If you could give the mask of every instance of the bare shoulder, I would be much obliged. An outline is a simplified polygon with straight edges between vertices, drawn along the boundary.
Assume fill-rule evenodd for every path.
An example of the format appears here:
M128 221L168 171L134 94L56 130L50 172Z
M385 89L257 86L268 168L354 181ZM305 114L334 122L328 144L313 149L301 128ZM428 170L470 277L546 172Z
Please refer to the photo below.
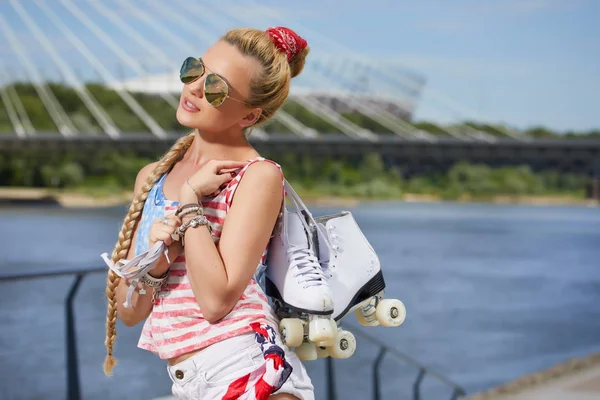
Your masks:
M244 208L250 207L256 209L256 207L267 209L277 208L283 196L283 178L282 173L278 166L270 162L263 161L254 163L247 168L236 190L236 194L233 203L245 204Z
M137 175L135 183L134 192L137 195L141 190L148 177L152 172L155 168L157 166L158 162L155 162L148 164L142 168L140 170Z
M240 182L240 187L245 186L259 187L262 189L281 188L283 178L281 169L278 166L271 162L265 161L256 162L249 166L245 172Z

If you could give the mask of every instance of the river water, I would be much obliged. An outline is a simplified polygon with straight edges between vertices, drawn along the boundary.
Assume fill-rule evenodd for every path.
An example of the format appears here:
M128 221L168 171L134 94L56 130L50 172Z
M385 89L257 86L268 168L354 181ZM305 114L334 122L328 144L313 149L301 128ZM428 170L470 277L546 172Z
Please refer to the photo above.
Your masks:
M364 329L386 343L464 386L470 394L569 359L600 350L600 209L579 207L538 207L473 204L432 204L370 203L350 208L381 259L387 284L387 297L400 299L407 305L408 318L400 328L359 328L353 317L346 319L350 329ZM26 281L0 283L0 322L0 390L2 399L56 399L65 397L64 320L63 300L72 278L50 278ZM0 208L0 273L47 270L53 268L101 266L100 252L110 251L126 209L122 207L104 209L20 208ZM140 327L127 328L119 323L116 350L119 363L112 378L103 377L105 308L103 275L90 275L83 280L75 305L82 392L85 399L150 399L170 394L170 382L163 362L153 355L136 348ZM338 399L364 399L371 395L371 367L378 348L359 338L358 351L351 359L335 361ZM409 399L417 369L387 356L382 364L383 399ZM317 399L325 398L324 361L305 362L316 387ZM448 399L450 391L427 375L424 382L424 399ZM333 211L325 208L312 208L316 215Z

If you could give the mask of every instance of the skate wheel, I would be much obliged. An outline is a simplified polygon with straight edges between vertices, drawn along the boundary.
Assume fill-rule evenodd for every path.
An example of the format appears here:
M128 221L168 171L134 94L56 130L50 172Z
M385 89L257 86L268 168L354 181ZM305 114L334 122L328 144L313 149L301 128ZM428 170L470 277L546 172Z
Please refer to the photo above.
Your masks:
M379 322L375 317L373 321L368 321L364 315L361 308L360 308L355 311L355 315L357 320L360 325L365 326L375 326L379 325Z
M376 308L376 316L378 321L382 326L391 327L397 326L401 325L404 321L406 317L406 309L404 305L400 300L394 299L382 299L378 304Z
M317 347L314 343L308 342L303 342L300 346L295 349L295 352L300 360L316 360L318 356L318 352Z
M285 318L280 321L279 328L282 340L283 343L289 347L299 347L302 343L304 336L304 328L303 324L301 320L297 318Z
M336 338L338 330L337 322L333 319L329 319L330 323L332 327L333 335L331 339L316 342L317 346L317 348L322 347L330 347L334 345L335 343Z
M335 345L328 348L329 355L334 358L338 358L343 359L351 357L354 353L356 349L356 340L354 336L350 331L339 331Z
M335 331L331 323L329 318L321 318L317 317L311 319L309 323L308 336L310 341L315 343L320 342L327 341L335 337Z

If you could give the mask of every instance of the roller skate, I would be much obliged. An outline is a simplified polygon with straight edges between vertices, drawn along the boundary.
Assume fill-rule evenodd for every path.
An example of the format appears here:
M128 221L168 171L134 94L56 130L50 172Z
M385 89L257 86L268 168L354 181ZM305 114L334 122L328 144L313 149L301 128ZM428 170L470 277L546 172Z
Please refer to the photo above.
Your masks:
M322 267L334 299L334 309L332 317L337 333L334 339L313 344L304 342L298 357L308 360L324 357L345 358L352 356L356 348L356 341L353 334L338 327L337 323L349 314L354 313L359 323L364 326L375 326L380 325L389 327L398 326L404 322L406 315L405 305L398 299L383 299L385 283L379 260L374 250L363 234L351 213L344 211L339 214L317 217L316 222L321 229L313 229L312 233Z
M305 219L310 215L303 211L289 212L284 208L281 218L281 222L272 237L267 258L265 276L265 292L272 300L276 314L281 318L279 329L283 343L290 347L297 348L301 346L304 341L317 342L323 342L333 339L337 328L331 319L334 308L332 295L315 252L315 243L309 233L309 226Z

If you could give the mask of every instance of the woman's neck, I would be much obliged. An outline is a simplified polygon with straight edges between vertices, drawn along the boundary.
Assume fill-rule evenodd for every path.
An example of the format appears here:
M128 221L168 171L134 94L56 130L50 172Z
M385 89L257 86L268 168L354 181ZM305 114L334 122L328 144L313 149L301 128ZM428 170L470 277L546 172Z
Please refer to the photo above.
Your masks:
M208 161L213 159L222 160L243 160L255 157L258 154L242 134L239 135L239 139L236 139L236 135L229 135L225 134L219 135L208 135L200 133L196 130L194 141L184 157L183 161L189 162L195 165L203 165Z

